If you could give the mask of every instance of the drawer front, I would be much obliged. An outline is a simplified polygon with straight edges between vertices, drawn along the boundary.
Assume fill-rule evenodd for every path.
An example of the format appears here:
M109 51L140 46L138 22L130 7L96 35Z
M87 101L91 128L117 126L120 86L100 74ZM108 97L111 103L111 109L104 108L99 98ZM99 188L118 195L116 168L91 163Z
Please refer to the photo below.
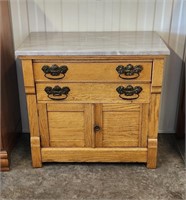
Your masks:
M151 70L152 62L125 62L119 63L114 63L34 63L34 75L36 81L49 81L74 82L114 82L129 81L127 80L149 82L151 79Z
M150 95L150 84L133 84L111 83L107 84L101 83L65 83L61 84L49 83L36 83L37 97L37 101L49 101L59 103L78 103L76 102L83 103L124 103L136 102L139 103L149 103Z

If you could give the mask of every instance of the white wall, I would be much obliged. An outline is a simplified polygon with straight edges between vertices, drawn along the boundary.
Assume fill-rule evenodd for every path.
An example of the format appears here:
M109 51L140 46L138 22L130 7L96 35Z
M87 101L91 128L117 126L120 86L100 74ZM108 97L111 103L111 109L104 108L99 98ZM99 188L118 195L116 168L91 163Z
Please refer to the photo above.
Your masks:
M171 55L167 61L165 69L165 76L162 97L159 132L175 132L178 99L179 93L179 85L183 54L184 54L186 29L186 0L10 0L11 6L14 35L15 48L17 48L29 32L40 31L106 31L147 30L153 30L158 32L171 49ZM26 105L24 99L21 75L19 75L20 91L23 121L23 131L28 131L27 115L26 110ZM20 65L17 70L20 72Z
M13 34L14 40L14 48L16 49L22 42L29 33L30 32L29 27L28 14L27 5L27 1L25 0L10 0L11 13L12 17ZM22 73L21 66L19 61L16 61L17 65L17 70L18 84L20 104L21 111L22 127L23 132L29 132L28 117L27 113L26 98L24 90L23 78Z

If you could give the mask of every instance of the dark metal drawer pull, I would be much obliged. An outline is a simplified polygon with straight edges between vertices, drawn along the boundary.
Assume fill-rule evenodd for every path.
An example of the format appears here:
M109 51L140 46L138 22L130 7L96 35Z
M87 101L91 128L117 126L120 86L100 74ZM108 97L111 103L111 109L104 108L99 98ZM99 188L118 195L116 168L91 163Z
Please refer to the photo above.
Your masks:
M45 89L45 91L48 95L48 99L49 98L53 100L65 100L68 96L68 92L69 94L70 88L68 87L62 87L61 89L61 87L57 85L58 86L56 86L53 88L49 86L48 85ZM61 97L62 96L64 97Z
M120 86L116 88L116 90L119 94L119 96L121 99L128 100L134 100L140 97L139 96L139 95L142 90L143 90L142 87L138 86L132 87L134 86L129 85L126 87ZM123 95L125 96L122 96ZM131 97L132 96L134 97Z
M64 65L59 67L59 66L55 64L51 66L51 67L47 65L44 65L42 68L42 69L45 74L44 76L49 79L53 80L57 80L62 79L64 78L67 71L68 71L68 67ZM49 77L48 75L50 74L51 76L55 76L53 77ZM56 76L60 76L61 77L56 77Z
M140 73L143 69L144 68L140 65L133 66L132 64L128 64L127 66L119 65L116 69L116 70L118 73L120 78L128 80L133 79L135 79L139 77L140 75ZM124 73L125 77L122 76Z

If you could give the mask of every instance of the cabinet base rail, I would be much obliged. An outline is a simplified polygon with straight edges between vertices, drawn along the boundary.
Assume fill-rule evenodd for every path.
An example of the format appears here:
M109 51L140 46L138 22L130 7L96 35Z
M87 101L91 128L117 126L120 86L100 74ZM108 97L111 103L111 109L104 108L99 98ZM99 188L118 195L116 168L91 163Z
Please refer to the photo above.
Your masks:
M147 162L147 148L95 148L97 149L91 148L42 148L41 151L42 162Z

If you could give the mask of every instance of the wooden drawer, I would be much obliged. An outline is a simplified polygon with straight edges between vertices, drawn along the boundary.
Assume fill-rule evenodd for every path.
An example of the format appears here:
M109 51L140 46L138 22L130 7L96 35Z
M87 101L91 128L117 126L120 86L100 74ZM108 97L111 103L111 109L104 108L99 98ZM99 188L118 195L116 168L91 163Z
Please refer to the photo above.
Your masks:
M36 83L37 96L37 100L40 101L49 101L59 103L69 103L67 102L76 103L121 103L123 102L128 103L132 102L143 103L149 103L150 95L150 84L132 84L130 87L129 84L115 83L103 84L105 83L63 83L59 84L51 83L38 83L37 85ZM116 90L119 86L124 87L124 89L128 90L127 85L133 92L136 88L134 87L138 86L142 88L142 90L139 94L135 94L135 93L131 96L126 96L125 94L121 94L119 98L119 94ZM70 90L66 99L66 95L56 96L53 95L53 92L59 91L63 94L63 90L68 87ZM55 88L55 86L59 86L61 88ZM45 91L46 89L47 87L47 92ZM51 100L54 98L56 100Z
M117 63L119 62L113 63L58 63L35 63L33 64L34 68L34 76L36 81L46 81L69 82L118 82L131 80L133 81L137 81L150 82L151 78L151 70L152 62L135 62L125 61L127 62ZM54 67L52 68L50 67L54 65L56 65L59 67ZM139 66L141 66L142 71L139 70ZM119 72L116 69L119 65ZM123 74L120 74L121 78L120 79L119 74L120 73L123 72ZM43 66L44 66L45 70L43 72ZM126 67L128 64L128 68L126 68ZM124 75L127 74L129 75ZM53 80L56 79L58 80Z

